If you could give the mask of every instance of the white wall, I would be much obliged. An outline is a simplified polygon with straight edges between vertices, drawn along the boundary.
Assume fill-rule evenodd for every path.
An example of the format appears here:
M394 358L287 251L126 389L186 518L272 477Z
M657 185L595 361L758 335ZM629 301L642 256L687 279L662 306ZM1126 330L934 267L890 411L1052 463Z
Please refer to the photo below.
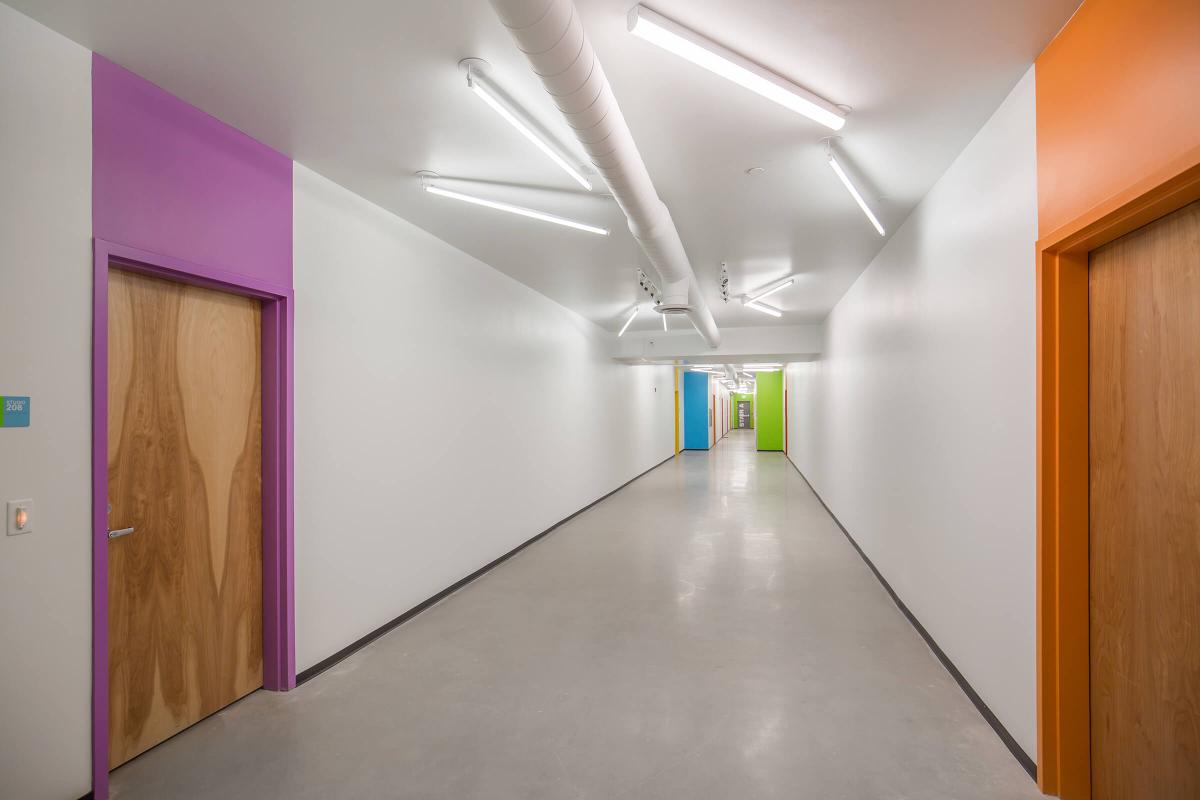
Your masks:
M296 327L295 468L297 667L304 670L672 455L674 421L671 367L623 366L610 360L611 335L525 286L297 164L294 179ZM534 237L538 224L517 221Z
M32 498L35 502L35 532L17 537L0 536L0 796L25 800L77 798L90 789L91 561L90 549L91 453L91 83L90 52L6 6L0 5L0 243L0 394L31 396L31 426L26 429L0 429L0 511L6 500Z
M1036 754L1035 688L1035 290L1036 188L1034 75L1032 68L830 314L820 360L788 367L791 457L899 595L1027 753Z

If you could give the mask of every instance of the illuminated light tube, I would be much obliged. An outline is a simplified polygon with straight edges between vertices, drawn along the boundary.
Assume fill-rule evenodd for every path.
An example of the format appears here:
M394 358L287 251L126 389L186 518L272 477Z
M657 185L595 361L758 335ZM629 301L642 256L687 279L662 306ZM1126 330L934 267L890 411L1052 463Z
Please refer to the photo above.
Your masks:
M661 314L662 318L663 328L664 331L668 331L668 314Z
M536 210L501 202L489 200L445 189L431 185L427 185L423 188L429 193L452 199L551 223L599 235L607 236L611 232L606 229Z
M469 70L467 84L472 91L500 116L534 145L545 155L585 189L590 191L592 187L590 182L579 169L572 165L556 147L539 135L512 109L493 91L484 78L473 70Z
M636 36L687 60L789 109L836 131L844 126L846 112L831 102L789 81L719 44L641 5L636 5L630 11L628 17L628 30Z
M749 298L748 302L752 303L761 301L763 299L795 283L795 278L790 278L785 281L755 296Z
M874 227L881 236L885 236L885 229L852 182L832 152L828 156L829 164Z
M743 365L743 369L747 370L759 368L762 369L777 369L782 367L782 363L748 363Z
M624 334L639 312L639 308L635 306L632 312L618 333L618 338Z
M772 307L752 302L746 302L745 306L752 309L769 315L778 318L782 316L782 312Z

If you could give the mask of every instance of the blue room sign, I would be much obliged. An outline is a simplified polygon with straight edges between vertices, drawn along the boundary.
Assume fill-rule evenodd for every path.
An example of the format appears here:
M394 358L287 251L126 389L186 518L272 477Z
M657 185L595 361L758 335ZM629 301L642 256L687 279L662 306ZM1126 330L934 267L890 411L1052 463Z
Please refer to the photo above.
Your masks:
M30 423L30 398L18 396L0 396L0 428L23 427L28 427Z

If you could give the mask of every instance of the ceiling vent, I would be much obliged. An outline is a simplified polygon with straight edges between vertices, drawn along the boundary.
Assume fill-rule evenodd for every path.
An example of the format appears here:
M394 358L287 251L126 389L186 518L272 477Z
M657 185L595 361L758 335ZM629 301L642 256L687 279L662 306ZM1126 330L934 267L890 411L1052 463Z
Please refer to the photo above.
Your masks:
M663 314L687 314L694 310L692 306L687 301L677 302L670 302L665 300L654 307L654 310Z

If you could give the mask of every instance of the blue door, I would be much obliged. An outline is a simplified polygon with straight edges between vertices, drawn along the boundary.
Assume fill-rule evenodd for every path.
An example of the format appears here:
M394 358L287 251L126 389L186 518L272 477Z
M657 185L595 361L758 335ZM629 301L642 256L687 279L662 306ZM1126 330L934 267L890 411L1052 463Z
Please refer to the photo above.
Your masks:
M684 449L709 449L709 377L707 373L686 371L683 376L684 380L683 402L684 408Z

